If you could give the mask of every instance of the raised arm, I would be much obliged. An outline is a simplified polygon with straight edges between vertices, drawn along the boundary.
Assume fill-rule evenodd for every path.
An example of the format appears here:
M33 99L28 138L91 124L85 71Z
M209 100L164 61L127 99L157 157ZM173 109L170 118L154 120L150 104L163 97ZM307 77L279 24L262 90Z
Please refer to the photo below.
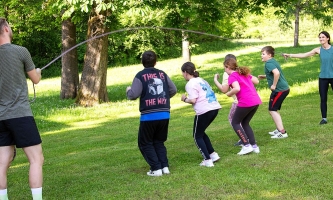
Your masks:
M220 78L219 74L215 74L214 78L214 82L217 87L221 92L225 93L229 91L228 78L229 77L224 75L226 74L223 74L223 78L222 83L223 84L219 83L218 79Z

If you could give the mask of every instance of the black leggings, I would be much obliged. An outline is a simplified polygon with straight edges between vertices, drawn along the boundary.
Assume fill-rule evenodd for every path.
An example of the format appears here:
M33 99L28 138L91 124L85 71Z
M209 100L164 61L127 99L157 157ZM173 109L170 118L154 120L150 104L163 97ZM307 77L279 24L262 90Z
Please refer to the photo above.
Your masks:
M244 145L246 145L250 143L252 145L256 144L256 143L253 131L249 124L249 123L256 112L259 106L260 105L255 105L257 106L247 107L237 107L234 114L231 124L234 130L238 136L242 141Z
M320 102L320 106L322 117L322 118L326 118L327 116L327 100L329 85L330 84L333 91L333 78L319 78L319 86Z
M205 113L201 115L196 115L194 119L193 134L194 140L196 145L204 159L210 159L210 154L214 152L215 151L208 136L205 132L209 125L211 124L218 114L218 109L216 110L212 110Z

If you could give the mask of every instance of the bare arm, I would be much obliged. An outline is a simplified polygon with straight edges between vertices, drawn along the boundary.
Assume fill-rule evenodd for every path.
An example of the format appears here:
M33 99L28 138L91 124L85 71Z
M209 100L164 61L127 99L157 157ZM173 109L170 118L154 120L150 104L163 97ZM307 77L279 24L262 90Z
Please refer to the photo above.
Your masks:
M239 81L236 81L232 83L232 89L228 92L225 94L229 97L230 97L236 94L240 91L240 86L238 82Z
M252 76L251 80L253 84L258 84L259 83L259 79L257 78L258 77Z
M308 52L304 53L292 54L288 54L284 53L282 54L286 59L287 57L294 58L304 58L312 56L316 54L320 54L320 47L318 47Z
M229 91L229 85L224 83L225 82L224 80L221 85L221 83L219 83L218 79L220 78L219 74L215 74L214 78L214 82L215 84L221 92L225 93ZM227 79L226 81L227 82Z
M258 75L258 78L261 79L266 79L266 75Z
M196 99L188 99L186 95L187 94L182 94L181 100L185 102L185 103L194 104L196 103Z
M273 80L273 84L272 84L270 89L272 90L272 91L276 89L276 86L280 76L280 74L279 70L275 68L276 69L272 70L273 76L274 77Z
M29 77L34 84L38 84L41 79L41 69L39 68L35 68L37 69L34 69L28 72L27 73Z

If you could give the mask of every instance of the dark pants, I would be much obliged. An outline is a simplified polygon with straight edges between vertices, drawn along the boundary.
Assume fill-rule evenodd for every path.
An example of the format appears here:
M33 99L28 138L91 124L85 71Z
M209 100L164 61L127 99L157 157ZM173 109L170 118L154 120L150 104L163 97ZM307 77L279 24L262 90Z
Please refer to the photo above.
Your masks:
M252 118L256 112L259 106L258 104L257 106L249 107L237 107L231 123L234 130L239 137L242 141L244 145L246 145L250 143L252 145L256 144L256 143L253 131L249 124Z
M146 161L150 166L150 170L154 171L168 166L167 151L164 143L167 139L169 119L164 120L148 121L141 121L138 134L138 146L142 155Z
M319 78L319 86L320 102L320 106L322 117L322 118L326 118L327 116L327 100L329 85L330 84L333 91L333 78Z
M194 123L193 132L194 141L197 147L202 155L204 159L210 159L210 154L214 152L214 149L208 136L205 132L207 128L216 117L218 113L218 110L213 110L208 112L201 115L196 115L194 119Z

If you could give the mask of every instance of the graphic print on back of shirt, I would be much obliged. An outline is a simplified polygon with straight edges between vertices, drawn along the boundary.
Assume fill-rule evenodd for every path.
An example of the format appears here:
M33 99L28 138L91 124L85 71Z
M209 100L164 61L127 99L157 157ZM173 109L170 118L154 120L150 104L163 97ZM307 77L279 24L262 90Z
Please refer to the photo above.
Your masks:
M145 100L146 107L147 106L154 106L164 104L164 105L167 104L166 94L164 90L165 88L164 83L165 85L165 78L164 73L160 73L162 72L158 73L153 73L145 74L143 75L143 79L145 82L149 82L147 84L148 88L149 98Z
M163 88L163 81L161 79L157 78L154 78L149 80L148 89L149 87L149 93L155 96L157 95L160 98L165 98L165 92Z
M215 93L213 91L207 83L200 83L201 86L204 91L206 91L206 98L208 99L208 103L210 103L216 101Z

